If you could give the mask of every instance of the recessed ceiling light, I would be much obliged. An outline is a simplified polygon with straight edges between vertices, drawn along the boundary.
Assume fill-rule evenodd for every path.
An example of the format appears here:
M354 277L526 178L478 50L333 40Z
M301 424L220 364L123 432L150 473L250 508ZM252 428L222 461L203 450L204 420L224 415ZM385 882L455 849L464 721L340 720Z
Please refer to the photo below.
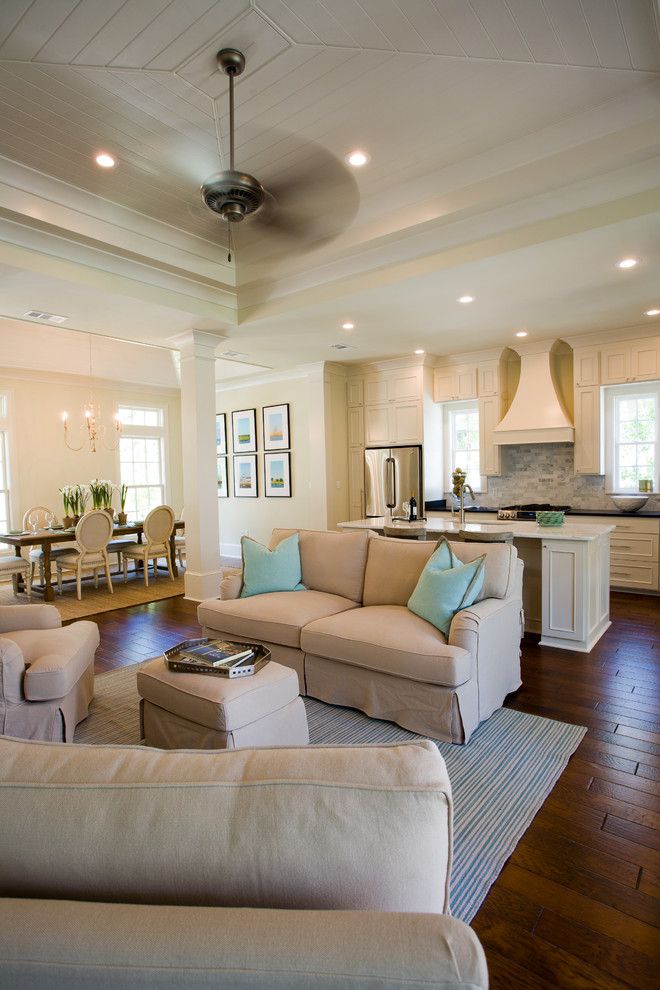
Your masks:
M652 308L644 313L645 316L650 317L654 317L660 315L660 309L656 308Z
M108 153L103 152L95 155L95 160L98 165L103 168L112 168L115 164L115 159Z
M524 331L519 331L514 335L519 338L523 338L527 336L529 332L522 330Z
M355 150L346 156L346 162L353 167L363 167L369 160L369 155L365 152L361 150Z
M457 302L464 304L468 304L474 301L475 297L468 295L463 295L465 296L458 297Z
M617 263L617 267L621 269L629 269L635 267L638 263L638 259L630 257L629 258L625 258L618 262Z
M414 353L417 355L421 355L425 354L425 350L423 349L415 349Z
M346 330L350 330L354 329L355 325L353 322L348 321L342 324L342 329Z

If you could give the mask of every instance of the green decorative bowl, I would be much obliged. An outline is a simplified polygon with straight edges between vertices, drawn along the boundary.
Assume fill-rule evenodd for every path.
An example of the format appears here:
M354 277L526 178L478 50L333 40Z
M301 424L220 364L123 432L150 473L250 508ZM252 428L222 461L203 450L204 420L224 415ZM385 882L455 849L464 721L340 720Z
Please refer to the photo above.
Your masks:
M563 525L564 521L564 511L538 511L536 514L536 521L539 526L550 527Z

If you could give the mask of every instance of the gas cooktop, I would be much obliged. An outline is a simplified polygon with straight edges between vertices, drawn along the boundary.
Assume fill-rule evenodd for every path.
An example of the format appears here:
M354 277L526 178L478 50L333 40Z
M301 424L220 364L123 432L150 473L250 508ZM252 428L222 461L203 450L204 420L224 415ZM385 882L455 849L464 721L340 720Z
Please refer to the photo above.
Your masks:
M569 511L571 506L559 506L546 503L531 503L529 504L522 504L503 507L498 510L498 519L506 519L535 520L537 511Z

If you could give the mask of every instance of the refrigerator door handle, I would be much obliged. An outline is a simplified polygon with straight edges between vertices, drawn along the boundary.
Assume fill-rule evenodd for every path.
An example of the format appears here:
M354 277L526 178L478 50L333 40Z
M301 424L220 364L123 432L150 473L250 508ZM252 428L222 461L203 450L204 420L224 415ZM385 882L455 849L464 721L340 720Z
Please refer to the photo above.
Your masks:
M396 503L396 466L394 458L388 457L386 460L388 489L386 493L386 506L391 509L395 507Z

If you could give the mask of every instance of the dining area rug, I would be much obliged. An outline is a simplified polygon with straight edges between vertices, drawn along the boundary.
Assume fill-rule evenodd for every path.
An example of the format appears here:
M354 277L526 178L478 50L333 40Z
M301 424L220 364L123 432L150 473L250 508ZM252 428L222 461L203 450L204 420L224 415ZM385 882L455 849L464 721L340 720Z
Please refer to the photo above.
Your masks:
M83 580L82 599L77 601L75 581L64 583L62 596L58 594L55 587L55 598L52 603L59 611L63 622L82 618L104 612L178 596L184 594L184 579L181 573L174 581L170 580L169 574L164 569L154 580L150 569L149 586L145 587L142 574L135 575L129 570L128 582L124 584L122 575L112 575L113 593L109 592L103 577L99 576L99 587L95 590L92 578ZM35 590L31 599L24 593L14 594L11 582L0 584L0 605L44 603L43 595Z
M505 863L557 781L583 737L587 728L507 709L500 709L477 729L466 746L435 741L447 765L454 798L454 849L451 892L452 915L468 923L474 916ZM130 665L96 677L95 696L88 718L77 727L74 742L84 744L136 744L140 742L136 672L139 665ZM304 698L312 743L324 745L369 745L427 738L385 721L373 719L357 711L327 704L311 698Z

